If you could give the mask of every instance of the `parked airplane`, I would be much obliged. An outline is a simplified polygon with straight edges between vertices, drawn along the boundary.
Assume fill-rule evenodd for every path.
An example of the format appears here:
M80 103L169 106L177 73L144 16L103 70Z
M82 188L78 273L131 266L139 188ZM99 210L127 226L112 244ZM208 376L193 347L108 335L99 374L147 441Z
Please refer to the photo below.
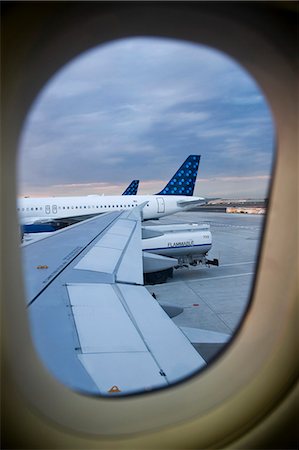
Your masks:
M200 155L189 155L187 158L164 188L158 193L154 195L101 196L97 195L74 197L24 198L19 200L18 205L18 210L23 232L35 232L52 231L96 215L106 212L131 209L142 203L146 202L147 204L143 211L142 216L143 220L157 219L161 217L185 210L187 210L196 205L204 203L205 199L201 197L193 197L193 193L197 175L200 158Z
M55 221L49 220L40 222L34 218L34 223L23 224L22 219L23 213L21 216L21 223L22 233L36 233L51 232L64 227L93 216L93 214L88 214L87 216L83 216L79 218L69 217L67 222L60 221L54 220ZM127 187L121 196L125 196L129 195L132 196L137 194L139 184L139 180L133 180ZM25 208L18 208L18 211L25 210ZM32 211L32 207L29 207L28 211ZM39 198L34 200L40 200ZM26 207L26 212L27 210L27 205ZM34 210L36 211L36 207Z

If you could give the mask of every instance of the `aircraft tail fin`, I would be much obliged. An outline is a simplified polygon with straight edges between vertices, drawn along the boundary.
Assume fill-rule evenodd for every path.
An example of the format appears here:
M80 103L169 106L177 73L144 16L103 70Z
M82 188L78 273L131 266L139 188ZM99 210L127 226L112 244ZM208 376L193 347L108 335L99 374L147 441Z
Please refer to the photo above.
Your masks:
M133 180L123 193L122 195L136 195L137 193L138 188L139 184L139 180Z
M192 196L193 194L195 184L199 165L200 159L200 155L189 155L188 157L181 166L165 187L158 193L155 195L181 195Z

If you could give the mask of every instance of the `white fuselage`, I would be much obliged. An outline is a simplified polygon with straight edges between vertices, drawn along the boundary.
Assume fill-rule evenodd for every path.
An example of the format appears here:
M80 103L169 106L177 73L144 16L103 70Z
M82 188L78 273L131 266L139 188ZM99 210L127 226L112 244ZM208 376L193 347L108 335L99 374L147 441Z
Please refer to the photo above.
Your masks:
M197 199L199 203L205 199L198 197L165 195L167 196L151 195L113 196L109 196L89 195L91 196L34 198L23 198L18 200L17 208L21 224L29 224L38 221L48 221L60 219L89 216L109 212L131 209L142 203L147 202L143 210L142 216L143 220L155 219L181 211L187 210L192 207ZM184 201L184 206L180 205L178 201ZM190 201L190 206L185 203Z

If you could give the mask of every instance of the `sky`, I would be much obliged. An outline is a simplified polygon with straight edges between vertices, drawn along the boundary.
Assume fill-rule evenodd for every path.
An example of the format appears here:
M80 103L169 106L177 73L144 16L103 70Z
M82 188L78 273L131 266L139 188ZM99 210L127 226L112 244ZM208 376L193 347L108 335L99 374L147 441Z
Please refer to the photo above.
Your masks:
M201 161L194 194L206 197L239 198L266 198L271 174L275 133L270 110L261 91L255 82L241 66L224 54L207 47L175 40L141 37L114 41L88 51L65 66L51 79L41 92L33 105L25 123L19 148L18 169L18 195L33 197L98 194L119 195L133 179L140 179L138 194L152 194L160 191L189 154L201 154Z

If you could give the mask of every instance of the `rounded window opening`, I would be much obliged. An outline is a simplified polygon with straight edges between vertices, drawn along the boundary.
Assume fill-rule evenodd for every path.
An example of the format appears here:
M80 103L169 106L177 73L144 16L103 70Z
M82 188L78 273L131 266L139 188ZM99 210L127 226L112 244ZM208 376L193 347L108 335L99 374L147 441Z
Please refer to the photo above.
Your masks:
M265 98L252 78L234 61L214 49L175 40L139 37L116 41L88 51L67 65L52 78L36 100L24 127L18 159L18 211L22 234L23 269L32 334L37 351L46 367L66 386L81 392L112 397L146 392L174 385L208 367L227 346L239 328L248 308L255 275L267 204L273 158L274 126Z

